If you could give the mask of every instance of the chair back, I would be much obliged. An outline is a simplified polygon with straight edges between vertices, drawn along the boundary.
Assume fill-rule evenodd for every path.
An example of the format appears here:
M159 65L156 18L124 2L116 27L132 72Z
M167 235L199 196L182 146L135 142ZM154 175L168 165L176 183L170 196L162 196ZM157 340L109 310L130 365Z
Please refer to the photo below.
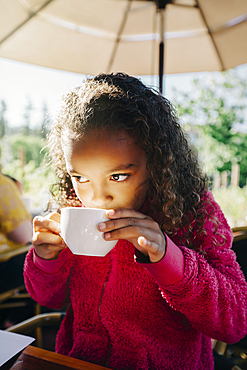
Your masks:
M238 262L241 267L247 281L247 225L243 227L232 228L234 238L233 240L233 244L232 248L235 252L237 257Z

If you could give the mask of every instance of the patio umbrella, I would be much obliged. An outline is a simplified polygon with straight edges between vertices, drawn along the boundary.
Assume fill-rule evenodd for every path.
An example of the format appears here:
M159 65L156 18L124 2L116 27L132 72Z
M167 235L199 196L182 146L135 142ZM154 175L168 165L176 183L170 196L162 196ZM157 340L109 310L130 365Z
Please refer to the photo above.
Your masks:
M7 0L0 0L0 57L16 60L47 67L79 73L96 75L101 72L120 71L135 75L160 75L160 90L162 90L163 73L180 73L206 71L222 71L247 62L247 0L142 0Z

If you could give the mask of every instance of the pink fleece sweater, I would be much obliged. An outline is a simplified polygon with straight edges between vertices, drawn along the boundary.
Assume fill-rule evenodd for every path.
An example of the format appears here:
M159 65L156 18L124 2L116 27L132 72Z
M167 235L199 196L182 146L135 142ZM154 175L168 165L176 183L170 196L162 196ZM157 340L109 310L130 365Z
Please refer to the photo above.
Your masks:
M181 242L186 231L182 229L171 239L167 236L167 249L164 258L158 263L144 263L131 243L121 239L111 252L104 257L88 257L74 255L66 248L55 261L46 261L41 259L31 250L27 256L25 266L25 279L28 292L39 304L51 308L58 309L70 304L57 336L56 352L102 365L108 365L111 369L156 370L214 370L211 342L211 338L233 343L237 341L247 333L247 285L231 248L232 240L232 233L219 207L209 192L211 203L204 205L212 212L211 217L205 220L204 226L207 232L204 237L198 235L195 226L191 236L193 240L200 241L200 245L206 253L204 257L200 252L186 248ZM220 224L215 234L215 219Z

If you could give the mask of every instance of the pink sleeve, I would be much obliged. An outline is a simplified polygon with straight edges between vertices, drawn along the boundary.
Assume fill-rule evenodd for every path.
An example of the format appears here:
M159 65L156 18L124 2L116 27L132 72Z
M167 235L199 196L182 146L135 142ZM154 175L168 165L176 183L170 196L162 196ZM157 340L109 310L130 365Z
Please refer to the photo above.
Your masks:
M160 261L155 263L150 263L148 259L145 263L141 262L140 254L136 260L139 264L145 267L154 278L158 284L163 286L168 285L174 284L178 282L183 279L184 273L184 258L183 253L175 243L173 243L171 239L165 234L166 240L166 252L164 257Z
M151 264L146 267L157 281L163 297L173 309L183 314L194 327L209 337L229 343L237 342L247 334L247 283L239 265L236 260L236 255L231 248L233 235L222 211L210 192L208 192L202 205L206 210L203 226L205 233L199 233L196 224L191 233L191 238L198 247L194 249L183 246L176 247L168 241L167 253L161 262L157 262L157 269L154 273L155 264ZM183 277L179 281L179 268L183 267L178 263L180 258L177 254L178 250L184 255L184 268ZM158 270L167 261L166 268L167 272ZM169 256L170 252L175 254L174 257ZM174 266L172 270L169 260Z
M59 257L55 260L46 260L41 258L36 254L34 248L33 251L33 261L35 266L44 272L52 274L58 272L68 259L70 254L71 254L70 249L66 248L60 252Z
M239 265L236 260L236 255L231 248L233 235L220 207L213 198L212 193L208 192L204 197L201 207L206 209L203 226L204 232L199 233L196 223L190 237L196 247L191 249L183 245L178 247L167 238L167 251L162 260L157 263L151 263L147 260L143 261L137 255L137 262L142 264L154 278L159 286L162 296L173 309L183 314L194 328L212 338L228 343L237 342L247 334L247 283Z
M56 260L48 261L49 260L44 260L36 255L32 247L28 253L27 253L24 266L24 275L26 288L32 298L42 306L50 308L59 309L67 305L70 301L70 297L69 278L74 265L74 256L68 248L64 249Z

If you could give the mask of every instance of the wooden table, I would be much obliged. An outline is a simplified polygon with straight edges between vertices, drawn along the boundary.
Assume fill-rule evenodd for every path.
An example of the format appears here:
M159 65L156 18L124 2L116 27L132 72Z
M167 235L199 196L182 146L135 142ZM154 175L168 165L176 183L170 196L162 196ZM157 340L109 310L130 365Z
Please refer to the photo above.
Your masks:
M97 365L93 364L66 356L31 346L28 346L21 354L17 359L10 369L13 370L43 370L41 369L50 370L67 370L71 369L84 370L103 370L107 368Z

